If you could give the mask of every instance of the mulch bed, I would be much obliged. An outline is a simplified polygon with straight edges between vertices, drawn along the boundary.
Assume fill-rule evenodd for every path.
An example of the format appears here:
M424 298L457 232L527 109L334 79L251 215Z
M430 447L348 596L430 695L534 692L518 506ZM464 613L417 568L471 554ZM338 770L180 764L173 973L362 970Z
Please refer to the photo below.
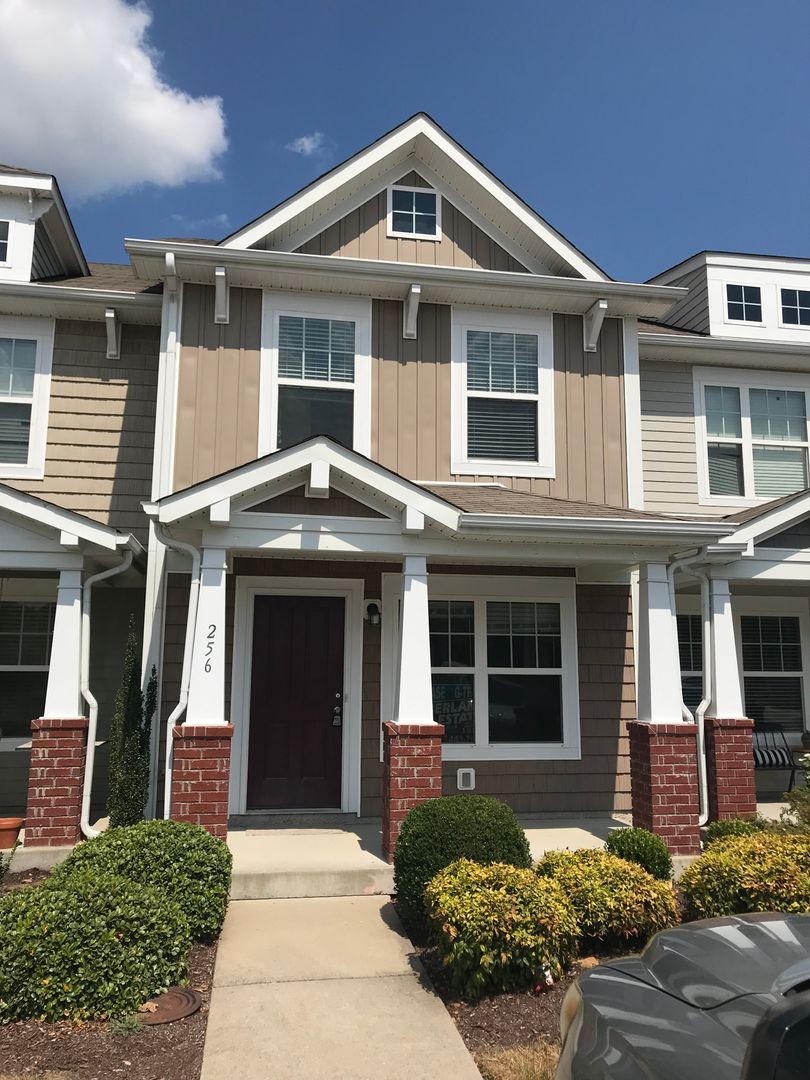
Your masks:
M0 1080L27 1080L33 1078L52 1080L106 1080L121 1075L130 1080L200 1080L216 949L215 945L194 945L189 956L189 985L202 993L202 1007L191 1016L173 1023L144 1027L131 1032L117 1033L105 1022L86 1023L21 1021L0 1026ZM42 870L7 875L3 882L2 891L39 884L47 875Z

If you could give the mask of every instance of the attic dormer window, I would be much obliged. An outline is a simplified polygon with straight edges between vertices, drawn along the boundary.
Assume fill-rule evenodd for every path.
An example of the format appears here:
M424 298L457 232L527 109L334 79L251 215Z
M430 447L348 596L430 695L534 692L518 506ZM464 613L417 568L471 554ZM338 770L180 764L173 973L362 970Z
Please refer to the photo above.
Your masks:
M9 260L10 223L8 220L0 220L0 264L6 264Z
M388 189L388 232L389 236L436 240L441 240L440 201L437 191L429 188L394 185Z

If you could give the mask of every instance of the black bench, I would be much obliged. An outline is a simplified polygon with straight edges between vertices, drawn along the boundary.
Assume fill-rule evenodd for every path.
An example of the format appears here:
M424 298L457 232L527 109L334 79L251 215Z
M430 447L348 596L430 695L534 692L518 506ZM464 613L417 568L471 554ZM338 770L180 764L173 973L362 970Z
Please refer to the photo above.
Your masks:
M796 766L793 754L788 743L784 730L777 725L756 724L753 733L753 754L755 769L770 769L787 770L791 773L788 791L793 789L795 779Z

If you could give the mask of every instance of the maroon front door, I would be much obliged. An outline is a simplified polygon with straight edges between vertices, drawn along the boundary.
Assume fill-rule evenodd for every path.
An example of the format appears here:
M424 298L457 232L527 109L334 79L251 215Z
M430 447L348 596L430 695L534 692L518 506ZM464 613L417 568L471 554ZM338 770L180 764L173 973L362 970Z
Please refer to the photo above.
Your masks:
M341 799L344 645L344 599L337 597L256 595L254 605L247 809L310 808L340 808Z

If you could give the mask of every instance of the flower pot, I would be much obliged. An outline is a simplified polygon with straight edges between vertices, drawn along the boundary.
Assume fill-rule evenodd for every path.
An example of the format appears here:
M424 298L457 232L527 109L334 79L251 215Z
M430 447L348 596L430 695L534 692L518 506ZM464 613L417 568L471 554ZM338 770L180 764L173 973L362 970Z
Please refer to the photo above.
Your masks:
M0 818L0 850L8 850L14 847L24 823L24 819L17 817Z

